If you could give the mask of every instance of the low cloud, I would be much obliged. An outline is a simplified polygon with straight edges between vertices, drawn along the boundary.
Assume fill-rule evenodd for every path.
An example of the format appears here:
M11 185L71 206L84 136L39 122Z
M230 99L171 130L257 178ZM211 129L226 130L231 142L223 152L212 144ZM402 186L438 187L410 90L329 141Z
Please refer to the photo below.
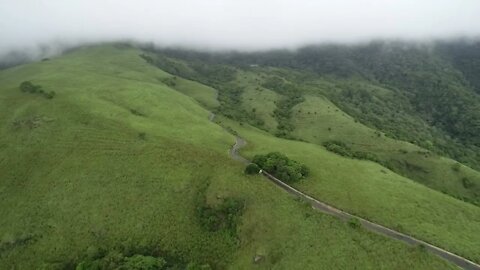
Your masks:
M350 43L378 39L426 40L440 38L477 37L480 33L480 0L349 0L328 1L298 0L211 0L207 1L189 0L162 1L144 0L128 1L102 0L0 0L0 55L10 51L37 48L36 53L43 51L50 53L54 52L56 47L69 46L80 43L126 39L154 43L161 46L179 46L210 49L260 50L272 48L292 48L306 44L328 42Z

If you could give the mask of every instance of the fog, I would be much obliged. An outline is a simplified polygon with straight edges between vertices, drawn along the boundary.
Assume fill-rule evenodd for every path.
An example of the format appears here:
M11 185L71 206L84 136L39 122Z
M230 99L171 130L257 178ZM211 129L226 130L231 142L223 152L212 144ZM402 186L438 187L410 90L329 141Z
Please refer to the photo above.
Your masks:
M0 55L15 50L46 54L53 54L61 48L87 42L109 41L125 39L154 43L159 46L179 46L206 49L263 50L271 48L293 48L306 44L329 42L348 43L379 39L427 40L461 37L476 37L480 35L480 1L476 0L321 0L310 0L217 0L201 1L190 0L156 1L142 0L128 1L102 0L0 0Z

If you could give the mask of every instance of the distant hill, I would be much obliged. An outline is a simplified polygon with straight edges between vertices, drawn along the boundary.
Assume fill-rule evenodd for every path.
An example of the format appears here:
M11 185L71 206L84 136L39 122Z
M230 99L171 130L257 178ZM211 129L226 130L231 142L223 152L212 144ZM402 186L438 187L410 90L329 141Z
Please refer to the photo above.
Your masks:
M246 67L253 62L257 65L293 69L301 73L289 78L300 86L317 81L321 77L360 80L371 85L383 87L392 91L392 95L386 97L365 89L358 90L356 85L347 85L325 94L344 110L365 124L387 133L393 137L412 142L423 147L453 158L476 168L480 168L480 116L479 103L480 83L477 75L480 70L480 41L461 41L437 42L425 44L379 41L357 46L335 45L311 46L302 48L294 52L284 50L249 54L235 53L211 54L177 50L165 50L161 53L191 61L226 64Z

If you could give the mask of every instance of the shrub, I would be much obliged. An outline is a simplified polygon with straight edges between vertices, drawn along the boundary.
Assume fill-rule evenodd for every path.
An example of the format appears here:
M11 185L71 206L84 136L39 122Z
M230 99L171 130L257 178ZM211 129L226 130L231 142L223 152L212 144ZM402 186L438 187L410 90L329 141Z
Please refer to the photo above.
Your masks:
M461 181L462 181L462 184L464 188L469 189L475 186L474 182L472 182L469 178L465 177L463 177Z
M145 54L140 54L139 56L144 59L147 63L152 64L153 64L154 61L153 58Z
M254 174L258 174L260 170L260 168L257 164L253 163L251 163L247 165L245 169L245 174L253 175Z
M145 114L135 109L130 109L130 112L134 115L140 116L144 117L145 115Z
M323 145L327 150L346 157L364 160L369 160L374 162L381 163L379 158L374 153L358 151L352 151L352 149L343 142L339 141L333 140L332 141L328 141L323 143Z
M40 86L32 84L30 81L25 81L20 84L20 90L23 92L30 93L34 93L41 88Z
M163 83L170 87L175 87L177 83L176 82L177 77L175 76L171 76L173 77L168 77L162 80Z
M261 168L265 170L283 181L288 182L294 182L304 178L308 176L310 171L308 167L295 161L290 159L286 156L277 152L273 152L266 155L258 155L254 156L252 162L256 164Z
M118 269L131 270L154 270L163 269L166 265L166 261L162 258L158 258L149 256L137 255L133 255L135 256L125 258L125 263Z
M141 140L146 140L146 133L145 132L141 132L138 134L138 138Z
M210 265L208 264L202 264L192 263L192 262L188 264L185 269L188 270L210 270L212 269Z
M357 218L353 217L348 220L349 227L350 225L353 228L360 228L362 226L360 220Z
M222 203L216 206L212 206L206 205L205 200L201 205L197 207L197 214L199 217L201 225L208 231L215 231L224 230L228 231L233 236L236 232L237 223L239 218L243 212L244 206L244 201L240 199L232 198L226 198Z
M145 256L143 255L137 254L130 257L125 257L121 252L115 251L111 251L104 257L93 260L88 259L81 262L76 266L75 270L100 269L107 269L130 270L158 270L165 269L167 264L166 260L160 257Z
M333 141L328 141L323 143L323 146L328 150L337 154L348 157L352 157L352 154L350 149L345 143L340 141L332 140Z
M427 250L425 245L423 244L419 244L415 247L421 252L426 252Z
M453 171L458 172L459 172L461 167L460 163L454 163L451 168L452 168Z
M51 91L47 93L40 89L41 93L43 93L43 94L47 99L51 99L57 94L53 91Z
M21 83L19 87L22 92L29 93L37 93L43 95L45 98L50 99L51 99L57 94L53 91L47 92L43 90L41 86L39 85L35 85L29 81L25 81Z
M380 162L378 158L375 154L367 152L356 151L355 153L354 151L352 157L357 159L368 160L376 162Z

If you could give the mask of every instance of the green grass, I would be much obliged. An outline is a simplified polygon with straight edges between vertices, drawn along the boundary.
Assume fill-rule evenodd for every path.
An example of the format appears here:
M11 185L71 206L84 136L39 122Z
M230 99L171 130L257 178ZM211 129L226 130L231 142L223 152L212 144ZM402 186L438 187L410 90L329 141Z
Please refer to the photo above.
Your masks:
M476 205L480 206L480 172L474 170L467 166L462 166L462 170L453 170L452 167L458 162L444 157L412 143L391 138L396 134L387 134L366 126L343 111L328 99L325 95L334 96L346 89L353 89L357 87L370 94L376 105L381 107L383 99L393 100L395 98L392 90L378 86L357 78L346 79L326 77L319 77L312 81L311 75L305 74L292 70L265 67L255 69L256 72L238 70L238 75L235 83L243 88L243 94L242 107L248 112L254 112L254 116L263 120L265 124L258 127L275 135L280 130L276 128L278 124L273 114L280 100L286 97L260 86L267 77L274 75L296 82L295 89L304 94L305 101L294 106L291 110L291 115L288 121L293 127L293 131L287 133L287 138L314 143L319 145L332 140L342 141L353 151L363 152L376 156L380 163L402 175L436 190ZM414 119L412 115L398 114L403 122L411 124L410 128L420 132L426 124L420 119ZM374 117L380 121L384 121L385 113L380 111ZM297 78L303 76L310 78L303 81ZM409 109L401 107L400 111ZM405 130L406 134L412 130Z
M398 175L387 169L373 162L356 160L342 157L327 151L323 147L308 143L281 139L274 137L269 134L244 125L240 126L226 119L222 119L224 124L231 127L247 140L248 146L241 152L250 158L254 155L277 151L284 153L290 158L306 164L311 170L311 176L294 186L318 199L357 215L386 226L414 236L476 261L480 262L480 249L478 245L480 241L480 208L453 198Z
M268 89L246 85L242 97L242 105L246 111L250 112L254 112L255 115L265 123L262 128L272 132L276 130L278 124L273 114L276 107L275 103L279 101L280 98L278 94Z
M67 55L44 62L20 66L0 72L0 269L71 268L86 257L90 250L135 249L150 252L152 248L171 261L208 263L217 268L243 269L247 268L270 269L328 269L357 267L363 269L454 269L451 265L419 249L359 229L355 229L340 221L317 212L291 197L261 177L247 177L243 175L243 166L228 158L228 150L234 141L234 137L217 125L208 121L209 112L192 99L162 83L170 75L151 66L140 58L138 50L105 45L81 49ZM209 204L217 204L224 198L241 198L247 203L235 238L223 231L211 232L204 230L196 217L196 200L200 187L209 183L205 196ZM51 100L21 92L17 86L26 79L40 85L47 91L53 90L58 94ZM199 94L211 101L211 91L204 86ZM253 259L257 254L265 257L259 264L253 266ZM196 87L194 83L184 81L189 92Z
M194 81L188 80L182 78L176 77L176 84L173 88L179 91L184 94L193 98L199 102L200 104L209 109L213 109L219 106L219 103L217 99L217 90L214 89L203 84L198 83Z
M391 139L380 132L363 125L339 109L324 97L311 96L307 95L305 102L298 104L293 109L292 122L296 127L292 133L293 137L317 144L332 140L338 140L344 142L355 151L367 152L377 155L379 159L397 168L396 171L403 175L439 191L470 201L478 201L480 193L480 173L466 166L458 170L451 169L457 161L442 157L422 148L407 142ZM461 180L467 177L475 186L466 188Z

